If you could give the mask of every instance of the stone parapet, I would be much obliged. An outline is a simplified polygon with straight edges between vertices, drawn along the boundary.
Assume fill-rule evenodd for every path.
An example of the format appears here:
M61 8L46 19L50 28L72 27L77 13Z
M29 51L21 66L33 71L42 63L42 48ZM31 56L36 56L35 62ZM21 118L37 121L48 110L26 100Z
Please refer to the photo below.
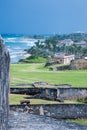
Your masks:
M32 104L34 105L30 105L26 107L26 105L10 105L10 110L13 110L19 112L25 112L33 114L35 114L39 115L43 112L43 115L46 116L47 116L60 119L74 119L83 118L87 118L87 104L49 104L45 105L41 104L35 105L37 104ZM41 111L42 108L42 112Z
M8 119L9 105L9 70L10 58L9 53L6 47L2 38L0 36L0 130L7 130L8 128Z

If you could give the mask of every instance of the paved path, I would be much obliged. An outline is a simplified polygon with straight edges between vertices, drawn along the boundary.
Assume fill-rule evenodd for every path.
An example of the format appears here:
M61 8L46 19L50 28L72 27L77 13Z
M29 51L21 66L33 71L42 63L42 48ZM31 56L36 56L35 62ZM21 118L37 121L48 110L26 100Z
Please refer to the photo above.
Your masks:
M87 130L87 127L85 126L77 125L73 123L70 123L66 121L62 120L58 120L52 119L48 117L45 118L45 117L34 115L26 113L18 112L20 113L14 112L11 111L10 113L9 120L9 130Z

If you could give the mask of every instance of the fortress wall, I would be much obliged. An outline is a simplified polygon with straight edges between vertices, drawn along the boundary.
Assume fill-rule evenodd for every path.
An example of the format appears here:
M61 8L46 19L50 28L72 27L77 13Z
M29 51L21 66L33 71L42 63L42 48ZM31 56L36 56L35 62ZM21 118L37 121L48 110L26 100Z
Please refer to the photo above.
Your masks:
M4 40L3 42L2 38L0 38L0 130L7 130L8 124L8 119L9 105L9 70L10 58L9 53L6 47L5 48Z

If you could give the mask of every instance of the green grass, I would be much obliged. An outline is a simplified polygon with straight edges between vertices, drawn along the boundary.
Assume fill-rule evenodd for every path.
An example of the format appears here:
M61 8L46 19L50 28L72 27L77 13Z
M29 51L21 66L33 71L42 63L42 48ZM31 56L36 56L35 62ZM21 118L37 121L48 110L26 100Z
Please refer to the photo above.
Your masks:
M72 122L83 125L87 125L87 119L77 119L75 120L70 120L70 122Z
M55 64L53 65L52 65L45 67L49 69L50 68L54 68L62 66L66 66L70 64L64 65L66 64Z
M29 57L25 59L21 59L20 62L21 63L46 63L47 59L39 56L29 56Z
M75 101L66 101L63 103L63 102L60 103L60 102L57 102L58 101L42 100L42 99L29 99L31 104L73 104L74 103L75 104L79 103ZM10 94L10 104L20 104L20 102L21 100L26 100L25 97L28 97L28 95L20 95L20 94ZM27 99L28 100L28 99Z
M28 95L24 95L16 94L10 94L10 104L20 104L21 99L22 100L27 100L23 97L28 97ZM28 99L30 100L30 104L54 104L52 103L57 104L59 103L55 101L53 101L55 102L47 100L35 99Z
M71 84L73 88L74 87L87 87L87 70L74 70L58 71L49 71L48 68L44 68L44 64L36 63L38 64L32 63L34 64L12 64L11 67L11 72L10 76L11 80L10 79L10 84L15 87L17 83L18 84L23 84L21 83L27 84L35 82L40 81L57 84ZM26 86L29 87L31 86Z

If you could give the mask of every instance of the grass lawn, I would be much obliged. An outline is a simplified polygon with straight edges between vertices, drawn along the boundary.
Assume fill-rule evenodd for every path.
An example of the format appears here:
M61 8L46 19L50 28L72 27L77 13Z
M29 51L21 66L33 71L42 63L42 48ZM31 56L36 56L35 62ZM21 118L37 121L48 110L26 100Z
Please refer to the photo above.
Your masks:
M25 59L21 59L20 61L22 61L19 63L46 63L47 61L47 59L45 58L43 58L39 56L34 56L33 55L29 56L29 57Z
M72 122L83 125L87 125L87 119L77 119L75 120L70 120L70 122Z
M50 100L42 100L42 99L29 99L30 100L30 104L73 104L74 103L75 104L76 103L77 104L78 102L75 101L65 101L65 102L61 102L61 103L56 101L50 101ZM10 104L20 104L20 102L21 100L26 100L25 97L28 97L28 95L20 95L20 94L10 94ZM28 99L27 99L28 100Z
M41 81L50 83L54 84L52 83L59 84L71 84L73 88L74 87L87 87L87 70L74 70L58 71L50 71L46 68L44 68L44 64L39 64L41 63L37 64L39 63L35 64L34 63L32 64L11 64L11 69L10 80L11 78L10 82L11 86L16 87L16 84L29 84L34 82ZM26 86L29 87L31 86Z
M31 64L11 64L10 71L11 69L10 74L10 86L13 87L31 87L30 85L24 86L15 86L18 84L28 84L33 83L39 81L47 82L53 84L53 83L58 84L71 84L73 88L74 87L86 87L87 89L87 70L74 70L58 71L49 71L49 69L48 68L44 68L44 64L40 63L34 64L35 63ZM20 100L24 100L25 95L10 94L10 104L20 104ZM59 104L59 102L50 101L46 100L36 99L29 99L32 105L33 104L51 104L56 103L54 104ZM81 124L86 125L87 125L87 118L86 120L82 119L84 120L80 119L82 120L70 120L70 121ZM73 102L69 101L65 101L64 103L68 103L71 104L76 103L76 104L79 102L71 101Z
M20 102L21 100L26 100L25 97L28 97L28 95L10 94L10 104L20 104ZM54 104L58 104L58 102L55 101L55 102L52 101L48 101L48 100L41 100L41 99L29 99L30 100L30 104L53 104L54 103ZM27 99L28 100L28 99Z
M28 84L33 83L38 81L42 81L47 82L53 84L53 83L58 84L70 84L74 87L87 87L87 70L80 70L74 71L76 70L59 71L49 71L49 69L45 68L44 69L44 64L11 64L10 70L11 68L10 79L10 86L13 87L32 87L29 85ZM10 95L10 103L16 104L18 103L19 105L20 101L21 100L22 100L25 95ZM50 101L41 100L33 99L31 101L32 105L34 103L38 104L39 102L40 104L47 103L54 103ZM78 103L74 101L70 102L72 101L68 101L64 103ZM20 85L18 86L18 84L27 84L26 86L22 86ZM59 102L54 102L57 103Z

